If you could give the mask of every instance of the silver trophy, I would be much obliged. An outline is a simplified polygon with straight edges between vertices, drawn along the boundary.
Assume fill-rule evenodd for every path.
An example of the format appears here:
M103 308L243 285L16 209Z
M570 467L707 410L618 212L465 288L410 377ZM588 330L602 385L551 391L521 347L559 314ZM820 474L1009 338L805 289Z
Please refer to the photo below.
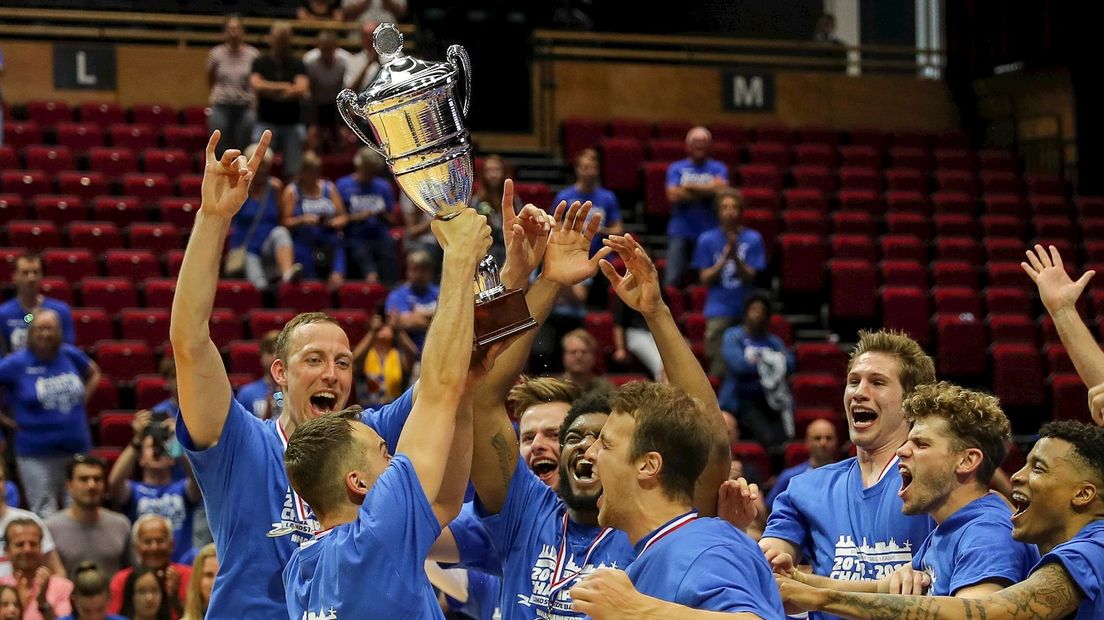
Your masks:
M391 23L382 23L374 32L374 45L382 66L375 79L360 95L346 88L337 96L337 107L343 119L362 141L384 158L402 190L418 208L439 219L450 220L470 205L473 171L470 135L464 123L470 101L470 61L463 47L454 44L446 52L447 63L427 61L403 55L403 36ZM500 280L497 265L490 255L479 264L475 283L476 301L475 345L481 347L536 326L528 311L522 291L505 289ZM375 139L365 134L358 119L366 120ZM463 105L457 95L457 84L463 78Z

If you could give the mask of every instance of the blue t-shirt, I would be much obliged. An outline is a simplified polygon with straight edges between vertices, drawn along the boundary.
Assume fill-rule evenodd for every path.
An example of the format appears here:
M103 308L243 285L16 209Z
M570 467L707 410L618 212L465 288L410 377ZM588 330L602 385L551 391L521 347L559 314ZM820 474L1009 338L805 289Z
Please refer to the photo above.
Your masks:
M323 180L321 194L317 197L305 196L296 183L291 184L296 198L292 211L292 216L317 215L320 221L316 224L300 224L290 229L294 247L295 260L303 266L303 276L311 278L322 276L315 270L315 251L329 252L331 272L344 274L346 267L346 256L341 232L329 226L328 222L337 216L337 207L331 196L336 190L330 182Z
M913 569L927 573L931 579L929 594L936 596L954 596L960 589L990 581L1003 580L1006 586L1023 581L1039 560L1038 548L1033 545L1016 541L1012 538L1011 509L1000 496L990 493L964 506L936 527L929 536L914 552Z
M784 617L782 603L769 565L757 544L729 523L718 518L695 518L679 526L674 523L688 515L682 515L639 541L634 548L638 555L626 571L637 590L648 596L698 609L734 613L753 613L766 620Z
M778 336L768 333L755 337L749 336L741 325L725 329L722 338L721 354L725 362L725 375L718 395L718 399L723 409L734 412L739 410L741 400L753 401L764 394L758 363L752 360L766 351L773 351L784 355L785 359L787 375L794 370L795 362L793 354Z
M498 576L502 575L502 558L490 533L477 513L474 502L466 502L457 517L447 525L452 534L458 549L460 561L456 566Z
M236 396L236 400L248 411L258 418L263 418L268 408L268 404L273 395L274 390L263 377L257 380L240 387Z
M259 420L231 398L226 422L217 443L203 450L196 451L182 416L177 418L177 437L186 450L204 499L207 517L220 561L220 568L212 593L207 618L211 620L253 618L287 618L282 572L297 545L310 539L320 527L311 510L292 490L288 482L283 457L286 441L276 419ZM395 401L376 410L365 410L360 419L377 431L393 451L412 405L412 388Z
M5 492L6 504L11 507L17 508L21 508L20 494L17 486L12 480L6 480L5 487Z
M139 517L146 514L156 514L165 517L172 523L174 544L172 562L180 562L192 550L193 530L193 515L196 504L189 499L186 492L187 480L183 479L159 486L149 485L139 481L128 481L131 493L130 499L123 508L123 512L133 523Z
M698 238L703 232L718 225L718 221L712 199L694 201L672 204L672 214L667 227L667 235L693 240ZM718 178L727 183L729 178L726 166L721 162L709 159L698 166L688 158L674 162L668 167L666 186L680 186L686 184L711 184Z
M722 269L720 275L708 289L703 312L706 318L727 317L743 317L744 301L748 292L753 289L753 285L742 280L735 260L728 260ZM701 234L698 238L694 251L692 265L695 269L703 270L715 265L722 255L728 242L725 232L720 228L714 228ZM748 228L742 228L737 237L736 254L747 266L761 273L766 267L766 256L762 237L759 232Z
M389 237L389 225L385 218L395 201L391 185L382 178L374 177L367 183L360 183L353 173L337 180L335 184L350 216L366 213L371 215L363 220L351 220L345 228L345 241L347 245L364 240L377 240Z
M88 452L91 448L91 435L86 415L84 376L92 362L81 350L70 344L62 344L56 357L49 361L40 359L27 348L9 355L0 362L0 385L5 391L4 400L19 428L14 441L16 456L62 456Z
M812 468L811 461L808 460L793 467L788 468L779 473L774 484L767 495L766 502L768 509L772 508L776 497L786 490L792 478Z
M424 570L425 560L441 529L430 503L422 489L412 462L403 454L397 454L365 497L355 521L337 526L311 539L294 552L283 572L288 617L292 618L413 619L445 618Z
M1085 526L1070 540L1054 547L1050 552L1043 556L1032 572L1051 562L1059 562L1084 595L1073 620L1098 620L1104 617L1104 520L1096 520Z
M16 297L0 304L0 333L2 333L4 348L9 353L21 350L26 347L26 341L29 325L27 318L31 311L24 308ZM69 306L62 301L48 297L43 297L41 307L57 312L61 325L63 342L70 344L75 344L75 335L74 326Z
M462 603L446 595L446 600L451 611L457 612L463 616L479 620L493 620L499 608L501 585L500 577L488 574L475 570L467 570L467 589L468 597L466 601Z
M877 580L887 576L901 566L911 565L913 550L925 540L934 527L934 521L927 515L906 516L902 512L902 502L897 494L902 482L895 461L889 464L883 477L869 488L864 488L857 458L853 458L816 468L792 479L788 489L776 498L763 535L788 541L799 548L815 574L841 580ZM828 619L836 616L812 611L809 618Z
M538 479L519 457L501 512L489 516L477 500L476 508L503 556L501 612L503 620L519 620L581 618L586 616L573 610L569 590L577 581L600 567L625 568L636 555L625 533L611 529L593 548L588 559L588 550L604 531L602 527L581 524L567 519L566 546L561 563L557 560L564 542L566 506L554 491Z
M419 293L408 284L402 284L391 291L385 301L385 309L387 313L396 312L400 313L420 310L435 312L439 295L439 289L437 285L432 283L426 286L425 292ZM408 330L408 334L420 351L424 343L426 332Z
M590 192L582 192L575 185L571 185L558 192L553 202L549 207L551 214L561 201L566 201L569 206L576 201L583 203L590 200L592 204L590 217L595 217L599 213L602 217L602 228L608 227L622 220L618 201L615 194L611 191L599 186ZM592 254L603 247L602 239L606 236L600 233L594 236L590 250Z
M278 191L269 184L265 192L259 199L252 196L248 197L239 211L232 220L229 236L229 247L236 248L247 242L247 236L256 219L257 224L252 234L248 238L246 248L247 252L257 255L261 254L264 243L275 227L279 225Z

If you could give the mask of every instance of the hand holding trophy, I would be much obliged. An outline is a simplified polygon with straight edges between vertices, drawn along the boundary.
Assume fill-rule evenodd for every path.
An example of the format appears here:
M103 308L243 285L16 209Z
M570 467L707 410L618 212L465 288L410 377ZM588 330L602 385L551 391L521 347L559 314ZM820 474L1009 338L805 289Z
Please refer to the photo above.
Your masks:
M374 31L374 42L382 67L373 82L359 95L347 89L338 94L337 105L343 119L363 142L384 157L400 187L416 206L438 219L451 219L467 208L472 191L473 168L470 135L464 124L470 101L470 64L466 51L458 45L450 46L446 55L448 62L425 61L403 55L403 37L393 24L383 23ZM517 289L507 290L501 282L498 267L490 255L479 264L476 277L475 346L482 348L536 326L525 303L523 292ZM461 77L464 82L463 103L458 100L457 85ZM358 119L367 121L374 139L361 129Z

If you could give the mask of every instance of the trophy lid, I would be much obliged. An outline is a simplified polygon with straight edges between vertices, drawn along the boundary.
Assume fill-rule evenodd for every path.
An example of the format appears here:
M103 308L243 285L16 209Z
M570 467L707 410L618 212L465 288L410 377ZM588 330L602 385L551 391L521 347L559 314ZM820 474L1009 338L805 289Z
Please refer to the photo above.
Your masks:
M428 61L403 55L403 37L393 23L382 23L373 33L375 49L379 55L382 66L376 77L362 95L368 101L384 99L416 91L429 86L445 82L456 74L456 68L449 63Z

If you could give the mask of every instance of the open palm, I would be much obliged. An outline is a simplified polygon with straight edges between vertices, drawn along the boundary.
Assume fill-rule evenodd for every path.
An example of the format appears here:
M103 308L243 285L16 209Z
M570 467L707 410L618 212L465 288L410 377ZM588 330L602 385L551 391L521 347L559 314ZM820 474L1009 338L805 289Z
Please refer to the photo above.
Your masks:
M227 149L221 158L215 158L215 150L221 136L220 130L215 130L210 137L206 150L206 160L201 187L201 209L208 214L232 218L240 209L247 198L250 184L266 153L272 134L267 129L263 134L252 157L248 160L236 149Z
M1050 246L1049 253L1040 245L1036 245L1034 249L1026 252L1028 261L1021 263L1022 268L1037 285L1041 299L1048 312L1052 315L1059 310L1073 306L1095 273L1091 270L1082 275L1076 282L1067 273L1060 255L1056 247Z
M601 269L613 286L615 292L626 305L647 316L657 311L663 306L662 293L657 271L654 264L641 245L630 235L612 235L606 239L607 249L614 250L626 265L626 276L618 275L615 267L606 260L601 261Z
M541 209L531 204L525 205L519 214L514 212L514 192L512 179L505 179L502 202L503 233L506 250L506 260L501 272L503 281L508 288L519 288L523 286L533 271L540 263L544 256L550 230L552 228L551 217Z
M576 201L568 208L566 202L561 201L554 213L555 222L547 243L543 268L543 277L564 286L572 286L592 277L597 273L599 262L613 250L609 248L603 248L591 258L589 252L591 241L601 225L601 217L595 217L587 220L592 205L589 201L581 205Z

